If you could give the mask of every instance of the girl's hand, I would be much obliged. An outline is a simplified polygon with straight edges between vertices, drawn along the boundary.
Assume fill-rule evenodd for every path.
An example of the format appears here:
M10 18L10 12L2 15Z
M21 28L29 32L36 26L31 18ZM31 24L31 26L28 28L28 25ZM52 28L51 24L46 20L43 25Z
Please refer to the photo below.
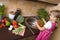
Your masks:
M45 30L45 28L40 26L38 23L38 21L35 22L36 27L40 30Z
M36 21L35 24L36 28L38 25L40 27L38 23L38 21Z
M35 23L36 26L37 22L37 20Z

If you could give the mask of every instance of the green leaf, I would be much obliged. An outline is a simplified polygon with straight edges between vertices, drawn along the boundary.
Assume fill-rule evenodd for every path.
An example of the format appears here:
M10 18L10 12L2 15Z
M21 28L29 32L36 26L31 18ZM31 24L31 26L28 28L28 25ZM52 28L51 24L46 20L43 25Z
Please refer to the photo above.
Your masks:
M48 12L43 8L42 8L38 10L38 15L40 18L44 18L48 17Z
M24 21L24 17L20 15L19 15L16 20L18 23L22 23Z
M42 19L42 17L45 21L46 18L47 20L49 16L47 11L43 8L42 8L38 10L37 14L41 21L42 20L44 22Z
M0 15L3 15L4 14L5 6L3 5L4 6L0 6Z
M18 33L25 29L25 26L19 23L19 27L12 31L13 33L18 34L20 34Z

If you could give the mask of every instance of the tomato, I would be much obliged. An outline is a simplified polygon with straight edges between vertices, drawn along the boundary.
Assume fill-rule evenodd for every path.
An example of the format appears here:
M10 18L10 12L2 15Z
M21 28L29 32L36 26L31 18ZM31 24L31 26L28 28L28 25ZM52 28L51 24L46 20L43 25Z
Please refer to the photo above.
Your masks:
M0 28L2 28L2 25L0 25Z
M6 22L4 21L6 20L2 20L2 23Z
M14 30L16 28L18 28L18 25L13 25Z
M17 25L17 23L14 19L12 22L12 25Z
M3 23L0 25L3 27L5 27L5 24Z
M4 18L5 22L9 20L6 18Z

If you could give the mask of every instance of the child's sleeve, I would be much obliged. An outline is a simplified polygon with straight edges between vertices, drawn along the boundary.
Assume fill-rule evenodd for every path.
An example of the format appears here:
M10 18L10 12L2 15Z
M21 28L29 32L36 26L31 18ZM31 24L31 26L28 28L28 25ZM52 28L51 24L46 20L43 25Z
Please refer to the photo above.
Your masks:
M44 26L46 29L50 29L52 26L52 24L49 20Z

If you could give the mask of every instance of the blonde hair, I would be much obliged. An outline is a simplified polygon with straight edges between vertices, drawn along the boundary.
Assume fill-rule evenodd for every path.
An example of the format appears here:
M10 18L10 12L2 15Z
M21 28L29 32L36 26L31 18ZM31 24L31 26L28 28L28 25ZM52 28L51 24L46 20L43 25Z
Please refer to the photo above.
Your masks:
M55 17L59 18L60 21L60 10L54 10L50 12L54 14ZM56 13L53 13L54 11Z

